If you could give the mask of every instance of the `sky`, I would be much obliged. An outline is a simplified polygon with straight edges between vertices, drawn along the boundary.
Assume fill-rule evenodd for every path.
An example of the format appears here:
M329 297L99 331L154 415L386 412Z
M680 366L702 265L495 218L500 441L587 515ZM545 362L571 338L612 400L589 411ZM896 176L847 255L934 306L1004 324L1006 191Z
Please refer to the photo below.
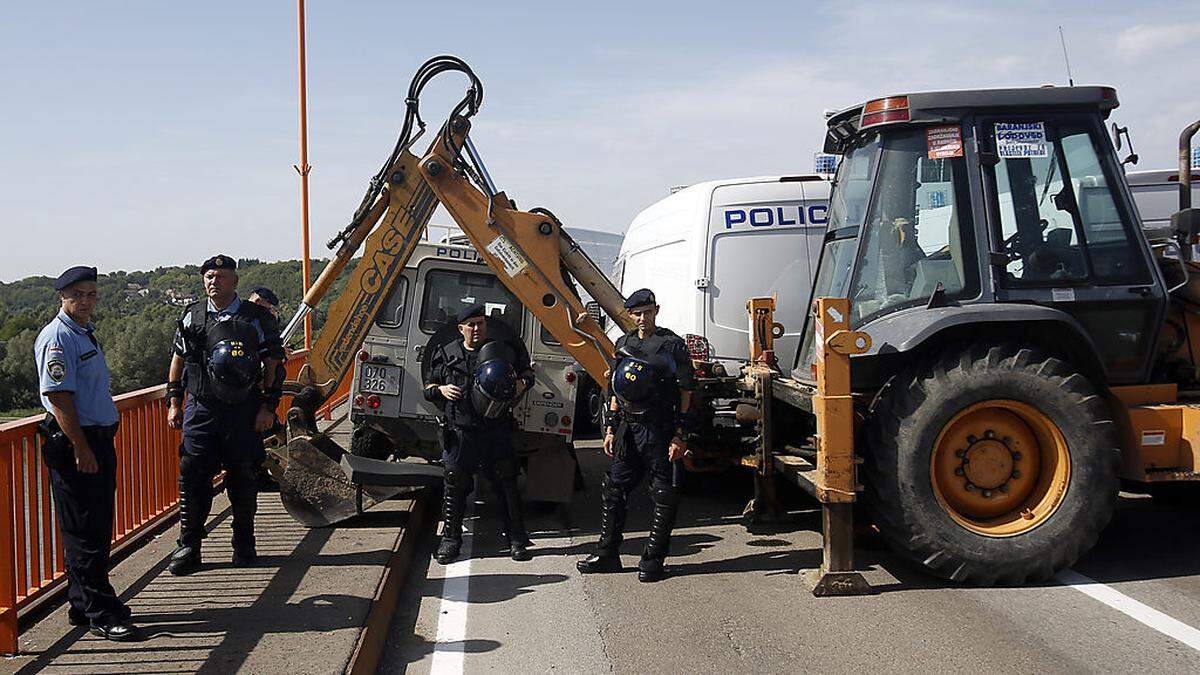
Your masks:
M307 7L310 190L313 256L328 255L323 243L347 222L401 126L405 92L416 67L433 55L450 52L467 60L484 83L485 98L471 133L496 183L524 208L547 206L569 226L621 231L640 210L668 195L669 188L717 178L810 172L823 138L823 111L902 91L1067 84L1058 27L1063 26L1075 83L1115 85L1122 104L1111 119L1128 126L1143 168L1173 168L1178 131L1200 115L1200 71L1193 46L1200 33L1200 3L1162 2L780 2L387 2L308 0ZM296 3L282 0L2 2L0 26L0 282L35 275L55 276L73 264L95 264L103 272L199 262L216 252L268 261L300 257ZM431 125L438 124L465 89L465 79L449 74L428 87L421 110ZM451 222L440 209L433 222Z

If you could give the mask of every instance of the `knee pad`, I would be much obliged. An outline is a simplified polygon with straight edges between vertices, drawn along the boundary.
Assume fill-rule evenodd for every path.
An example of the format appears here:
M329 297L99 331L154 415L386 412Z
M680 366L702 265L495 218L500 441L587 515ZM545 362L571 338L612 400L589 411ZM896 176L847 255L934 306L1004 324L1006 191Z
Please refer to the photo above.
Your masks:
M452 491L464 494L469 494L472 490L474 486L474 478L472 474L457 469L453 470L447 469L444 473L444 482L447 488L451 489Z
M673 487L667 486L654 488L651 492L651 496L654 503L670 506L677 506L680 502L682 498L681 493Z
M621 486L615 483L610 476L606 475L602 479L601 486L602 494L602 498L610 500L624 502L627 498L627 491Z
M215 473L213 470L212 464L207 458L195 455L184 453L180 459L180 475L184 480L197 482L212 478Z

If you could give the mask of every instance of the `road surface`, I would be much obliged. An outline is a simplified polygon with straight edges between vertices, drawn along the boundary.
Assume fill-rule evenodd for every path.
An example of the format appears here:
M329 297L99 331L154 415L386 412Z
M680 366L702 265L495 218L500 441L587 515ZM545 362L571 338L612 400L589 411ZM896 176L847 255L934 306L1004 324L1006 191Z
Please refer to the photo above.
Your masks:
M501 553L497 519L489 504L479 502L470 525L473 560L443 566L429 560L433 541L412 570L380 672L445 673L468 672L687 672L908 671L1071 672L1119 671L1200 672L1200 511L1165 506L1145 498L1123 497L1117 515L1094 551L1052 583L1022 588L966 588L942 583L913 571L885 550L859 550L866 577L880 592L867 597L817 599L810 595L802 572L820 564L819 511L799 494L789 496L796 509L794 521L767 532L748 534L738 518L746 498L742 480L712 480L692 485L672 544L671 577L659 584L639 584L634 568L646 535L648 499L642 489L631 507L623 573L582 577L573 564L590 550L598 528L598 483L606 462L593 443L581 443L580 456L589 487L562 511L538 510L530 515L534 560L515 564Z

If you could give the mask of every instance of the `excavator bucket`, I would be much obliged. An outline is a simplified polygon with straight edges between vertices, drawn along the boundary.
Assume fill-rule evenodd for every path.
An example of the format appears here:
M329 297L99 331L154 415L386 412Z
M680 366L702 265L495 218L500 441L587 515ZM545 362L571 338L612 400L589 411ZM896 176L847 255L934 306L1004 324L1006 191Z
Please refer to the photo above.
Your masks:
M267 468L279 484L281 501L287 511L295 520L308 527L326 527L350 518L373 506L398 494L404 488L400 487L354 484L347 475L341 462L344 451L327 435L304 428L297 410L293 409L289 416L290 427L286 444L281 443L281 434L271 438L267 448Z

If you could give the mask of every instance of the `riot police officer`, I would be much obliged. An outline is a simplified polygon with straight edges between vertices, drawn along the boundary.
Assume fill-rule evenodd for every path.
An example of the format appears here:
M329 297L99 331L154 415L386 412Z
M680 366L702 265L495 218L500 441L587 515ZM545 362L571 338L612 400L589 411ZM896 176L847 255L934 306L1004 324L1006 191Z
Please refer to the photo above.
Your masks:
M519 339L491 340L484 305L475 305L458 314L457 325L461 338L434 345L430 354L424 392L425 398L441 407L444 413L443 442L444 481L443 532L435 556L439 563L446 564L457 558L461 547L462 527L466 499L473 487L475 474L481 471L488 477L497 499L511 558L520 562L531 558L517 486L518 465L513 439L515 423L511 415L511 405L533 385L534 377L527 349Z
M71 267L54 284L62 306L58 314L38 335L34 348L42 404L49 413L38 429L43 438L42 454L46 464L62 539L69 605L68 620L73 625L89 625L92 633L113 641L130 641L140 638L139 630L130 623L130 610L117 596L108 578L116 481L116 456L113 442L120 417L109 390L110 376L103 351L93 332L91 317L98 300L97 273L95 267Z
M254 520L257 504L257 471L265 456L260 433L272 427L283 386L276 373L283 351L278 323L268 309L237 297L236 261L226 255L215 255L200 266L207 298L187 306L178 324L168 379L168 425L183 429L180 468L180 537L168 569L174 575L186 575L198 570L201 562L201 544L212 501L212 479L223 466L232 510L234 565L250 565L256 561Z
M689 408L694 379L693 367L685 342L671 330L655 325L659 307L650 289L642 289L631 294L625 304L636 324L636 328L618 339L611 371L609 414L606 419L604 450L613 460L602 484L602 520L599 541L593 553L576 564L581 573L607 572L620 570L619 548L622 542L628 496L648 473L654 507L648 540L640 561L638 579L643 582L653 582L664 578L664 563L680 497L675 476L676 462L681 461L686 450L684 439L693 426Z

